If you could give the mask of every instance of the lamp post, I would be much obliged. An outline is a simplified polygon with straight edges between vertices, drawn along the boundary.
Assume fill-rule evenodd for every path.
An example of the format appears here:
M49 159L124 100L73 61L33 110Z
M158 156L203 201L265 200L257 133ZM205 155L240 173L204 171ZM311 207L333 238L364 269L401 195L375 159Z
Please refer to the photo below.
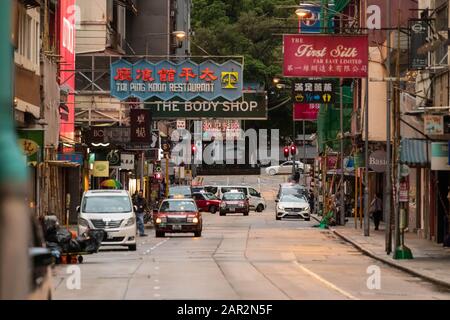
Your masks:
M146 43L146 55L148 55L148 37L153 36L167 36L172 35L179 41L183 41L186 37L186 32L181 30L177 30L179 31L174 31L170 33L149 33L142 35L145 37Z

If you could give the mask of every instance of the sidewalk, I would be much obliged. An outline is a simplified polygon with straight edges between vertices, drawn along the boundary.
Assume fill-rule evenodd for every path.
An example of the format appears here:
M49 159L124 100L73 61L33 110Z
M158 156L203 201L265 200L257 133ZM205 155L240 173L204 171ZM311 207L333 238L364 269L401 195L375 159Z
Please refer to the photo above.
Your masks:
M410 260L396 260L392 258L392 254L388 256L385 251L385 236L384 225L381 223L379 231L374 231L373 222L371 225L370 236L366 238L363 234L363 230L359 228L359 221L358 224L358 229L355 229L354 220L349 218L348 223L344 226L339 226L331 227L330 230L338 236L348 242L367 255L401 270L422 278L437 284L450 288L450 248L444 248L442 245L434 243L428 240L421 239L416 235L412 233L407 233L405 237L405 245L411 249L414 259ZM320 222L321 217L313 215L313 218Z

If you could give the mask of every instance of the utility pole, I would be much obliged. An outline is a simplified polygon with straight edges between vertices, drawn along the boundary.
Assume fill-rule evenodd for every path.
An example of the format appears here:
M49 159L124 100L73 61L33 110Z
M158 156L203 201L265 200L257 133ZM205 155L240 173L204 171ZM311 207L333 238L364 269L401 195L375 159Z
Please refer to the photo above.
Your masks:
M369 109L369 101L368 97L369 83L369 78L367 78L365 82L365 116L364 114L365 122L365 161L364 194L364 236L369 236L370 234L369 206L369 165L368 167L369 161L369 114L368 116Z
M304 184L306 188L307 183L306 172L307 167L306 166L306 140L305 133L305 120L303 120L303 170Z
M392 179L391 174L391 121L392 83L390 80L387 84L387 101L386 124L386 159L387 161L385 173L386 179L386 185L384 197L385 199L384 207L385 215L385 250L388 255L392 252L392 237L391 214ZM387 77L390 78L391 74L391 32L388 28L387 33ZM391 15L389 14L391 11L391 0L386 0L387 4L386 8L388 13L387 18L389 29L391 25Z
M341 181L340 188L340 224L345 226L345 204L344 181L344 130L343 107L343 79L340 79L340 130L341 134L340 141L340 154L341 170L340 177Z

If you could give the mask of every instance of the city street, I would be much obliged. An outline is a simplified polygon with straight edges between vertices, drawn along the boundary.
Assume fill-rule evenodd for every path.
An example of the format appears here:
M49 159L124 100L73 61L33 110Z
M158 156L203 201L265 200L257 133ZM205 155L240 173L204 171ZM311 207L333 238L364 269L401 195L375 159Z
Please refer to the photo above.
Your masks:
M85 257L85 262L79 266L81 271L81 289L69 290L67 286L67 265L60 265L55 268L54 285L54 299L273 299L322 299L450 299L450 291L443 289L385 265L364 255L328 231L314 228L316 221L276 221L274 213L274 196L278 183L285 181L283 176L271 177L263 176L259 182L269 207L262 213L253 212L247 217L236 215L221 216L204 212L204 230L202 238L195 238L189 235L170 235L165 238L155 238L153 230L148 229L149 237L139 239L137 252L132 252L119 248L102 250L97 254ZM369 289L367 285L368 274L367 269L374 266L381 268L380 289ZM229 177L229 184L244 182L258 187L257 177ZM225 177L205 177L204 184L223 181Z

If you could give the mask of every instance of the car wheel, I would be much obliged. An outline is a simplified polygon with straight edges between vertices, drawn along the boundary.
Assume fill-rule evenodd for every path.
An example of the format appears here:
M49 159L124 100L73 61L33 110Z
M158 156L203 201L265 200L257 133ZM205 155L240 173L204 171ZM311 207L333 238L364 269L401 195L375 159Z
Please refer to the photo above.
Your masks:
M157 231L156 230L155 234L157 238L165 237L165 232Z
M307 221L310 221L310 218L306 218L303 220Z
M278 217L276 214L276 220L281 220L281 217Z
M201 237L202 233L202 231L196 231L198 232L194 232L194 236L197 237Z
M276 170L274 169L270 169L269 171L269 175L273 175L272 176L276 175Z
M221 211L220 214L220 216L225 216L226 214L225 213Z
M209 209L209 212L213 214L214 214L218 211L217 210L215 206L211 206Z
M135 244L133 245L129 245L128 248L129 251L136 251L137 249L137 245Z
M261 204L259 204L256 209L256 212L260 213L261 212L264 210L264 206Z

